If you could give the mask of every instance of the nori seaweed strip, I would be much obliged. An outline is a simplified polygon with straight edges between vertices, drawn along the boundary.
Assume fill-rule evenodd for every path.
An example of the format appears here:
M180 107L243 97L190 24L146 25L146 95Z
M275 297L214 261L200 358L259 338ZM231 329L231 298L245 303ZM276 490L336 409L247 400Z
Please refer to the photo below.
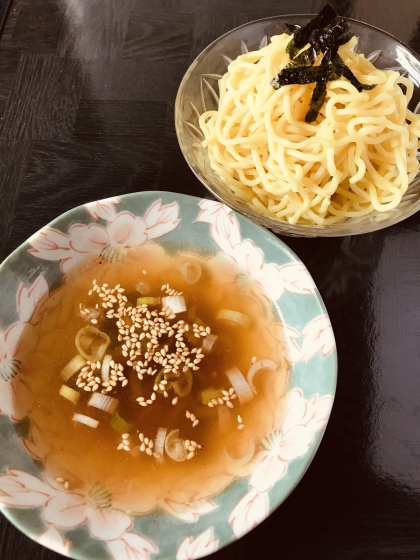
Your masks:
M316 84L314 91L313 91L311 100L310 107L305 117L305 122L311 123L311 122L315 121L318 116L320 110L325 100L327 92L327 83L331 78L331 65L329 64L330 60L328 53L331 51L327 51L327 56L324 55L321 61L321 66L328 69L327 72L328 72L327 76L319 79Z
M293 60L301 49L308 43L310 36L314 30L323 28L332 22L338 15L329 4L326 4L319 14L304 26L296 30L293 36L287 45L286 52L289 53L290 59Z
M269 83L277 90L282 86L296 84L300 85L313 83L325 78L329 81L337 79L342 75L346 78L360 91L373 89L376 85L368 85L360 83L348 67L341 61L341 63L335 62L330 64L326 63L319 66L312 66L285 68Z
M309 48L299 54L294 60L295 63L298 64L304 65L306 63L309 65L313 65L317 59L317 55L316 50L312 48L312 46L309 47Z
M335 41L333 45L324 53L322 61L325 58L330 61L334 61L339 62L339 61L335 59L337 55L339 47L347 43L353 37L353 33L349 30L348 32L344 34Z
M312 96L311 100L310 107L305 117L305 122L310 123L316 120L318 116L320 110L325 100L327 92L327 82L333 80L340 78L336 73L332 65L327 61L323 64L324 58L321 64L323 67L328 69L328 74L326 78L322 77L317 82L314 90Z
M326 97L328 76L326 78L322 78L317 82L314 90L312 96L311 100L310 107L305 117L305 122L310 123L315 121L324 102Z
M323 65L319 66L285 68L269 83L276 89L278 89L282 86L296 84L308 84L316 82L323 78L328 78L329 70L329 65Z
M360 92L373 89L377 85L367 85L360 83L338 54L339 47L349 41L353 35L349 30L348 24L343 18L339 18L334 10L327 4L316 17L303 27L296 29L293 36L286 46L286 50L289 54L290 61L284 69L272 79L270 83L275 90L286 85L299 84L297 85L316 83L312 96L309 110L305 117L305 122L313 122L317 117L326 97L328 81L336 80L343 76ZM319 66L313 66L320 52L323 55ZM298 55L299 50L309 42L309 47Z
M353 86L360 92L364 90L371 90L376 87L377 84L368 85L360 83L352 72L350 68L346 65L337 53L335 59L339 61L334 63L330 65L333 66L336 72L341 76L343 76L348 79Z
M299 55L289 62L285 68L289 68L299 66L309 66L313 65L317 58L317 54L315 49L311 45L306 50L300 53Z
M314 40L310 42L314 49L319 53L321 52L324 53L335 45L337 41L339 41L343 34L347 33L349 28L348 23L344 20L340 18L336 18L332 24L322 31L318 30L315 34Z

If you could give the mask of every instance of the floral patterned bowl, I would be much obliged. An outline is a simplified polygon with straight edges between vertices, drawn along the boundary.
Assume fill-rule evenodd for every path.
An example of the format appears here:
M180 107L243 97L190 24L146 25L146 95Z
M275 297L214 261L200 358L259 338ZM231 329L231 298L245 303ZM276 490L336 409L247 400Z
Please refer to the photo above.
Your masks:
M238 215L222 203L172 193L144 192L90 203L67 212L34 235L3 262L0 268L0 289L3 296L0 317L0 506L4 515L28 536L42 544L69 557L87 560L97 558L121 560L157 558L183 560L206 556L247 533L279 506L300 480L313 457L319 444L331 410L336 381L336 356L334 338L326 310L307 270L287 246L261 227ZM39 433L27 425L25 405L25 385L19 370L25 348L19 344L23 329L40 321L41 305L52 289L60 285L66 272L83 259L99 255L111 263L123 259L126 249L152 241L169 250L175 246L187 247L210 258L222 252L243 268L251 281L261 283L271 298L278 320L274 325L278 343L284 346L291 373L287 392L279 404L283 411L281 417L259 445L257 466L249 477L233 480L230 486L218 494L180 505L165 499L147 514L134 516L109 504L105 508L91 502L89 492L67 490L56 483L43 462L46 458Z

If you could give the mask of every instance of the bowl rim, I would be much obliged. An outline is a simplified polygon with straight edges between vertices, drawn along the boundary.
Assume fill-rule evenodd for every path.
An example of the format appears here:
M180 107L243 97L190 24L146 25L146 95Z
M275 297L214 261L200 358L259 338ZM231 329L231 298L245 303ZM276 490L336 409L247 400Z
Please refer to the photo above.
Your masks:
M308 237L341 237L349 235L360 235L384 229L405 220L420 210L415 204L403 215L396 216L394 223L383 226L381 219L372 223L368 231L361 231L341 232L331 228L316 224L311 225L305 224L294 224L295 232L287 232L288 224L264 215L236 200L231 208L242 215L254 220L263 227L268 228L284 225L284 229L275 232L282 235ZM276 20L281 18L304 17L314 18L317 14L311 13L294 13L290 14L282 14L256 19L231 29L214 40L202 50L188 67L180 83L175 100L174 122L178 143L185 160L195 176L212 195L225 204L227 203L213 186L197 175L188 156L188 150L182 139L181 132L177 124L177 117L184 89L190 74L212 48L220 41L239 30L261 22ZM378 27L354 18L340 16L348 22L352 22L385 35L409 51L410 54L420 62L420 55L405 43L390 33ZM336 225L343 227L347 226L351 227L351 221L347 220ZM249 217L252 212L253 218ZM411 188L409 184L407 191ZM416 177L420 176L420 171Z
M334 346L332 350L332 363L327 370L331 386L329 396L333 397L332 407L325 425L317 434L309 449L308 454L303 456L303 468L297 477L293 474L293 481L287 483L287 490L281 499L277 498L270 506L266 516L258 522L258 526L269 516L273 514L296 488L302 479L314 458L325 434L331 415L334 404L337 388L338 362L337 348L335 342L334 332L332 331ZM258 223L228 207L235 214L242 226L247 223L248 227L246 235L241 232L241 238L255 240L258 234L263 237L255 242L257 247L273 245L289 258L288 262L301 263L307 269L300 257L281 239ZM80 211L85 210L88 203L84 203L67 210L40 228L13 250L0 264L0 278L7 267L12 264L15 259L19 259L23 252L27 252L29 240L46 227L56 228L61 232L63 228L63 221L67 220ZM125 202L130 204L132 200L140 199L154 196L158 199L164 195L168 195L179 202L181 207L183 203L192 204L198 207L197 202L205 199L193 195L168 191L149 190L117 195L121 203ZM29 522L18 520L14 514L18 507L0 504L0 512L20 531L26 536L45 547L57 551L54 547L44 543L40 544L40 535L35 536L32 531L28 530ZM328 312L322 297L311 276L315 289L311 296L316 298L317 306L329 317ZM220 544L219 551L237 540L232 533L227 542ZM68 557L90 559L90 556L76 556L72 555ZM184 220L190 230L194 224ZM280 302L280 297L276 300L270 296L271 302ZM89 223L96 223L93 217L89 217ZM61 271L60 278L64 277L65 273ZM252 530L252 528L245 532L242 537ZM125 207L122 211L131 211ZM294 387L289 387L287 391L291 391ZM138 209L132 212L137 215ZM145 210L148 204L143 204ZM139 515L135 519L143 517Z

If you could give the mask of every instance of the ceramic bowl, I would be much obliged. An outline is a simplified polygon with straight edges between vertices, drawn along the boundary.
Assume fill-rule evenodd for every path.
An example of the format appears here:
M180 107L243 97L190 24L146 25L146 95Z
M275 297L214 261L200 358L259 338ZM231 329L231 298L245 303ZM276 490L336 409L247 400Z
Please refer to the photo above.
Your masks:
M132 558L173 559L181 560L198 558L214 552L248 532L279 506L300 480L316 452L330 414L336 383L336 352L331 324L318 292L306 268L288 247L264 229L218 202L165 192L143 192L90 203L67 212L39 231L9 256L0 266L0 291L2 295L0 319L0 507L3 514L23 532L43 545L69 557L86 560L101 559L128 560ZM90 502L89 491L69 491L55 481L44 465L46 451L42 444L42 436L28 424L24 382L19 369L25 350L18 342L24 328L40 320L40 305L53 290L59 287L65 274L84 259L102 256L111 267L116 253L122 260L126 248L145 243L160 244L167 252L177 247L193 250L209 258L223 252L243 268L250 282L261 282L270 296L276 321L272 325L278 344L283 345L290 369L287 391L279 402L283 414L262 440L257 442L258 460L251 476L233 479L228 487L218 494L178 505L166 499L160 502L146 515L133 515L108 503L106 508Z
M179 144L185 159L196 176L215 197L246 216L266 227L280 234L300 237L343 236L370 232L390 226L408 217L420 209L420 173L412 182L398 207L391 211L384 213L374 212L366 216L348 219L344 222L325 226L313 225L293 225L265 216L241 199L228 188L210 167L207 151L201 143L204 138L199 127L198 118L204 111L217 109L218 101L218 81L226 71L231 60L244 53L262 48L271 36L287 32L286 25L305 25L314 15L289 15L270 17L245 24L227 33L214 41L197 57L186 73L179 87L175 107L175 123ZM350 28L359 39L358 51L365 54L378 68L398 70L402 74L410 77L414 84L414 94L410 104L410 110L419 110L420 94L420 59L417 54L391 35L377 28L350 18L343 18L348 20Z

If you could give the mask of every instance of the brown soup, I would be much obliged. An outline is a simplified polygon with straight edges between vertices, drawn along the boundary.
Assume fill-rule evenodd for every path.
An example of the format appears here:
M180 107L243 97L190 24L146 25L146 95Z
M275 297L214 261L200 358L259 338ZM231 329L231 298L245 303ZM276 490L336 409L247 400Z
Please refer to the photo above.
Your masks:
M56 479L71 491L91 491L92 499L102 506L111 505L135 512L145 512L165 502L186 503L212 495L230 484L235 476L245 476L251 472L262 440L272 429L279 399L285 392L287 371L282 348L269 332L275 321L271 307L261 288L249 290L240 270L222 256L205 259L193 253L169 255L157 244L129 250L123 262L87 261L66 275L63 285L52 293L44 306L42 318L36 327L23 335L30 351L22 364L22 374L34 400L29 413L32 437L46 449L45 464ZM65 381L60 373L79 352L74 341L82 328L86 334L82 350L96 352L103 341L89 339L89 333L106 333L110 340L104 356L96 360L81 360L78 369ZM255 394L245 382L250 365L261 358L275 361L276 368L260 370L254 377ZM93 393L115 399L116 410L105 411L88 404ZM169 295L173 306L185 301L186 311L176 313L161 300ZM98 426L92 427L75 420L75 414L85 415ZM61 394L63 384L72 389L76 404ZM111 361L109 369L102 367L105 359ZM155 440L159 431L160 443Z

